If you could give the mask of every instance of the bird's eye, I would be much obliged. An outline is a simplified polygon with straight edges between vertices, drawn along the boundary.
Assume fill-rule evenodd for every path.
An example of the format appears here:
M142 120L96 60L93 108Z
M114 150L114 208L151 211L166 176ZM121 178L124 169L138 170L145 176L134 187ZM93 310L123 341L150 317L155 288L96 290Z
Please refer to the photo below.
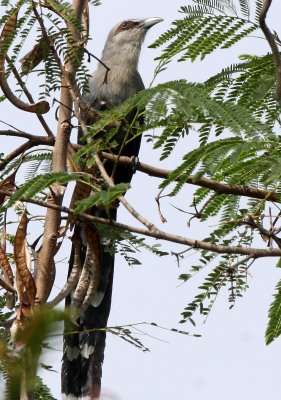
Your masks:
M126 20L121 23L120 24L116 30L114 34L114 36L120 33L121 32L132 29L137 26L138 26L138 22L130 20Z

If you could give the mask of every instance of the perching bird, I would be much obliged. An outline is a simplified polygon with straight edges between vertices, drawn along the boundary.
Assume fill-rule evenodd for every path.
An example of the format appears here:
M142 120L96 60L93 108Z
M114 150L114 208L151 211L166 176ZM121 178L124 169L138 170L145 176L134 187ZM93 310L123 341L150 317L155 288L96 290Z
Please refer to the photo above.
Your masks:
M91 305L85 310L77 322L79 333L66 336L62 367L62 394L64 399L99 399L106 334L104 330L92 330L106 327L111 305L114 262L114 256L105 250L105 246L101 246L102 253L101 262L101 275L98 287L92 299ZM110 32L104 47L101 60L110 70L105 81L105 68L101 63L90 79L89 84L89 93L85 96L85 100L89 105L98 110L102 108L113 108L145 88L138 70L138 62L142 44L148 29L163 20L162 18L154 17L140 20L133 19L124 21L115 26ZM137 136L122 147L122 154L130 157L137 156L139 152L141 137ZM133 174L132 168L118 166L113 177L115 183L130 182ZM126 133L122 124L115 139L119 146L114 151L118 152L124 140ZM81 223L81 239L82 247L81 264L87 257L87 244L82 232L84 228ZM93 213L97 216L108 218L105 212L94 208ZM117 210L113 208L110 212L110 218L116 219ZM109 176L112 171L112 166L107 165L106 169ZM70 261L70 267L74 263L74 252Z

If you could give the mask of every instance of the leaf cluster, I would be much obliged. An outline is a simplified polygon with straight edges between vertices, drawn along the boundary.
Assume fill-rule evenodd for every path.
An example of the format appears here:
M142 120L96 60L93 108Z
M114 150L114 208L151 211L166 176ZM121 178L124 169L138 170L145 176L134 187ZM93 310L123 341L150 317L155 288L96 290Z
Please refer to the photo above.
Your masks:
M250 15L249 2L245 0L239 2L239 10L236 9L237 2L224 1L220 0L195 0L193 6L185 6L181 7L180 12L185 16L181 19L175 20L172 24L172 28L167 31L158 38L150 47L155 48L168 44L158 59L168 60L180 54L178 61L184 61L188 59L193 61L199 56L201 60L216 50L229 48L239 41L248 36L259 28L257 21L257 12L254 21L250 21ZM258 1L256 6L257 10L262 2Z
M188 179L192 176L194 183L205 177L232 185L248 185L268 190L280 196L280 138L278 134L280 127L280 106L275 99L275 71L272 53L261 56L243 55L240 61L227 67L202 84L193 86L188 83L178 82L173 94L168 92L170 88L155 88L156 94L148 99L146 120L148 124L155 120L155 127L163 126L163 130L157 138L154 146L162 149L162 159L169 156L178 142L188 141L184 137L194 129L198 134L199 146L187 151L182 161L159 186L163 189L173 186L170 195L175 196L182 190ZM172 28L160 36L151 47L166 46L159 57L159 69L176 57L180 61L202 59L217 50L222 51L259 30L258 21L263 1L256 1L255 8L251 13L248 1L194 0L195 5L182 7L180 11L183 15L182 19L174 21ZM217 244L251 246L257 232L270 246L273 241L266 235L262 234L262 228L269 225L263 215L269 212L265 201L242 199L238 196L220 193L206 188L200 188L195 191L192 206L196 208L195 216L201 221L206 221L213 217L219 217L219 227L215 228L204 240ZM182 314L183 318L181 322L189 321L194 324L193 316L196 311L207 317L221 289L226 286L231 307L248 287L247 281L248 269L253 262L233 255L225 255L218 258L216 254L200 250L199 263L191 267L190 271L179 276L181 280L186 281L203 269L212 268L199 288L199 293L186 307ZM269 322L266 337L268 343L275 339L281 332L278 328L279 308L277 292L269 314ZM254 222L247 225L251 217ZM275 42L279 44L277 33ZM280 220L276 217L274 224Z

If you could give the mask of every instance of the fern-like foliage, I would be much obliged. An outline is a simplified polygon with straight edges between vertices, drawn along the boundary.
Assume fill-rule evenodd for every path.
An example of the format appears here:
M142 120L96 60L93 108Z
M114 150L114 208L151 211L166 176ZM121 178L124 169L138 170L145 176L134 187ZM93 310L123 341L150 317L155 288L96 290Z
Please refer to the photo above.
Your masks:
M256 21L250 21L250 12L249 5L247 0L241 0L238 5L237 2L218 0L195 0L195 5L181 7L180 11L184 17L173 22L173 27L159 37L151 46L153 48L168 44L159 58L167 60L172 58L177 55L181 54L178 61L184 61L189 58L193 61L198 57L202 59L217 49L226 49L239 41L258 29L259 27ZM258 1L257 8L259 7L261 1ZM237 12L237 5L240 6Z
M223 101L213 97L209 88L201 84L195 84L189 83L184 80L179 81L171 81L143 91L120 106L112 110L101 113L101 118L93 127L84 139L95 138L96 134L106 129L107 134L102 136L106 138L108 147L108 141L114 139L114 135L117 130L111 130L111 136L107 127L114 121L124 119L130 110L136 107L140 110L146 108L145 117L145 124L138 127L138 135L150 129L163 128L162 132L155 142L154 148L162 148L161 160L169 156L181 138L183 138L188 134L191 124L206 124L217 127L223 127L222 130L229 130L235 135L247 137L259 140L271 132L270 126L254 116L251 111L230 101ZM104 142L103 147L97 148L97 140L91 140L77 153L77 158L84 156L90 156L99 150L107 148Z
M252 114L261 120L266 121L273 126L280 110L278 104L275 100L274 96L275 86L275 75L273 59L271 54L259 57L247 55L242 56L243 61L232 65L222 70L222 71L205 82L215 99L227 101L241 106L250 110Z
M161 249L161 244L157 243L152 245L147 242L146 238L137 236L128 231L124 231L119 228L112 226L109 227L101 224L97 224L97 227L100 233L107 248L107 251L113 254L119 253L126 261L130 266L140 265L141 263L137 257L138 253L140 255L141 251L145 250L158 257L164 257L170 254L166 251Z
M90 182L90 177L86 174L74 173L70 174L61 172L56 173L47 173L43 175L39 175L34 177L24 184L16 191L14 195L12 195L5 206L5 208L8 208L16 202L24 198L31 199L39 193L45 189L56 183L65 184L72 181L82 180L86 182Z
M161 187L164 188L170 184L175 183L175 187L171 193L176 195L193 173L195 181L203 175L211 177L219 182L222 181L234 184L249 184L256 183L257 179L264 187L269 187L272 183L277 181L275 188L279 188L280 172L276 167L279 163L280 140L279 137L270 137L267 141L255 139L251 140L235 137L218 140L201 146L185 155L182 164L173 170L168 178L161 183ZM202 196L206 197L207 191L202 192L201 189L198 193Z
M274 299L270 307L268 315L269 320L265 335L266 343L269 344L273 341L278 337L280 336L281 332L281 282L280 280L276 286L276 291L274 295Z
M26 180L34 177L41 169L45 172L50 172L50 167L52 156L51 152L41 152L40 150L35 154L31 154L24 157L19 157L10 162L6 167L3 172L0 176L1 181L2 180L14 170L22 164L27 165L25 175Z
M166 83L169 87L161 86L141 94L145 100L147 128L163 128L155 140L154 147L162 149L162 159L169 156L178 142L186 143L190 128L198 132L199 146L187 151L182 160L173 170L168 178L164 179L160 185L161 189L172 185L171 195L176 196L184 187L191 174L194 183L204 177L231 185L250 185L276 193L278 201L281 201L280 192L281 179L280 172L280 106L275 99L275 69L272 54L258 56L247 54L240 57L240 61L225 68L200 85L192 85L183 81ZM215 51L225 49L259 30L259 16L264 1L256 0L254 9L250 9L249 0L195 0L193 5L181 7L182 18L174 21L171 28L159 37L151 47L166 46L159 57L159 71L166 67L171 60L175 58L179 61L202 59ZM204 240L217 244L251 246L257 231L269 245L273 245L268 236L262 234L262 228L268 224L263 215L268 212L265 200L247 199L237 196L218 192L205 188L195 190L192 206L196 206L196 216L202 221L206 221L213 217L219 218L218 225ZM231 307L248 287L247 278L251 261L232 255L219 256L209 251L199 251L199 262L191 267L189 271L180 275L181 280L186 281L199 271L214 266L200 286L198 295L184 309L182 322L193 322L193 316L195 312L208 315L221 289L227 287L229 300ZM267 336L268 342L275 338L273 331L276 320L270 319ZM271 316L277 308L278 294L272 306ZM275 33L276 44L280 46L280 40ZM252 116L249 120L245 112ZM247 221L253 221L250 227Z
M182 313L182 317L181 323L189 322L195 326L194 317L195 313L199 313L206 319L211 311L214 304L222 288L227 287L228 295L228 300L230 304L230 308L234 306L237 298L242 296L248 288L248 261L231 254L227 254L220 257L219 261L209 274L205 278L203 283L198 288L199 293L195 297L185 308ZM226 245L230 245L234 244L248 246L253 242L253 234L246 229L243 231L238 229L238 224L233 223L231 224L223 225L212 232L209 237L205 238L204 240ZM215 259L217 255L209 252L201 251L200 264L192 266L189 273L180 275L179 279L186 281L199 271L205 268L209 267L210 263L214 263ZM226 205L229 209L229 204Z
M17 20L16 28L12 31L6 39L4 43L1 44L0 55L6 54L12 46L12 55L10 58L10 62L8 63L7 74L9 76L12 67L19 54L26 39L30 33L34 23L34 17L32 14L32 8L29 4L27 7L23 7L30 2L24 0L20 0L13 5L12 3L5 14L1 17L0 22L0 30L11 16L17 12L18 12L21 7L25 8L25 12L23 16L19 16Z
M59 19L56 15L54 16L51 12L46 13L46 17L51 24L47 31L49 37L55 36L54 47L58 55L62 57L65 61L69 61L76 65L77 65L76 78L76 82L78 87L82 92L88 88L88 79L90 75L81 53L81 49L79 48L69 32L64 26L63 21ZM45 66L44 70L38 74L44 76L45 83L41 84L44 90L41 93L41 97L50 96L52 91L58 90L60 87L60 68L54 55L50 50L50 46L47 46L43 59ZM70 11L70 14L66 13L68 17L72 15ZM39 40L43 38L42 33L41 34L41 38L39 35ZM78 22L70 20L76 24Z
M39 377L37 375L34 390L34 396L35 400L56 400L52 395L50 390L47 385L43 383L43 380Z
M109 209L112 204L122 195L130 188L130 184L126 183L121 183L111 187L107 188L107 190L100 190L95 193L87 198L86 199L77 201L77 205L75 208L75 214L78 214L92 208L95 204L102 207L109 213Z
M60 78L61 80L60 68L53 51L51 51L52 45L57 54L61 57L62 62L70 61L77 66L77 75L76 79L77 85L81 92L87 89L89 73L83 55L82 51L77 42L73 37L68 28L70 26L74 27L78 32L82 32L83 28L77 20L69 3L52 0L48 1L48 8L40 7L40 13L42 18L49 23L45 25L45 32L42 32L29 1L25 0L21 0L17 2L12 2L6 12L0 20L0 29L12 14L16 11L20 12L17 22L16 28L1 47L0 55L8 51L10 59L7 68L7 75L9 75L15 63L18 59L27 38L33 33L37 38L38 43L48 37L50 42L46 41L42 49L41 60L44 64L44 68L38 69L37 75L43 77L43 81L39 85L42 89L39 95L40 99L51 96L53 92L61 87ZM22 94L22 89L20 86L17 90L20 97ZM25 79L25 83L29 82L28 75ZM52 37L56 37L53 43Z

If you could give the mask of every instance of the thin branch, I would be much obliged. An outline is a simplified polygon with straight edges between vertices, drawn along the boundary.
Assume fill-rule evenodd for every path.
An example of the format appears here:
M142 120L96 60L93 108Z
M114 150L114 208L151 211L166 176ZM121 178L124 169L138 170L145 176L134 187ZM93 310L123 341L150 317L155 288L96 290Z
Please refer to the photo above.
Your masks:
M144 217L137 212L128 202L124 197L125 196L119 196L118 199L129 212L134 217L150 230L152 230L152 231L156 229L153 223L149 221ZM108 184L110 187L114 187L115 185L113 181L109 176L106 171L102 162L98 155L95 155L95 160L98 167L104 179Z
M214 180L208 178L202 177L198 179L193 176L188 176L185 183L191 184L197 186L204 187L213 190L218 194L231 194L235 195L242 196L264 200L274 202L280 202L280 200L274 192L262 189L247 185L234 185L218 182ZM155 167L151 165L145 163L139 162L136 166L136 170L147 174L150 176L166 179L173 171L169 170ZM132 165L132 158L124 156L120 156L117 162L121 165ZM117 156L106 152L102 152L102 157L112 162L116 162Z
M14 65L12 65L11 69L16 79L20 86L30 103L34 104L35 103L33 98L31 94L26 87L26 86L22 80L21 77L18 72ZM43 116L39 114L36 114L38 119L40 122L45 131L49 137L53 137L54 136L51 130L47 124ZM6 59L9 63L10 62L10 58L7 56L6 55Z
M190 251L192 249L190 248L183 250L180 252L173 252L172 250L171 255L176 257L177 265L179 269L180 266L180 259L182 259L185 257L182 255Z
M55 139L54 137L38 136L22 131L4 130L0 130L0 136L10 136L14 137L25 138L37 144L48 145L54 145L55 141Z
M246 225L258 230L263 239L269 240L270 238L273 239L278 246L280 249L281 247L281 239L277 237L275 233L273 231L265 229L262 225L258 224L252 217L253 216L247 216L242 223Z
M264 0L263 6L259 17L259 23L262 30L267 40L272 51L275 66L276 72L276 100L281 103L281 60L280 53L273 34L272 34L267 25L265 20L267 15L267 13L271 5L272 1L273 0Z
M4 169L6 165L14 159L22 154L26 151L33 147L35 147L39 145L46 145L53 146L55 141L54 137L38 136L33 135L26 133L10 131L6 131L0 131L0 136L2 135L20 137L29 138L29 140L21 145L10 153L2 160L0 162L0 171Z
M252 258L253 258L253 262L257 257L254 257L250 255L249 255L244 258L240 260L234 264L233 264L227 268L227 272L231 273L235 272L235 271L238 267L240 265L247 262L248 261Z
M0 171L3 170L8 163L17 157L22 154L29 149L37 145L38 144L34 144L30 141L28 141L12 151L12 152L7 155L4 159L0 161Z
M236 246L218 245L210 242L206 242L201 240L197 240L178 235L172 234L159 229L150 230L132 226L108 219L98 217L85 213L79 213L78 215L74 213L74 209L50 203L31 199L22 198L21 201L66 213L72 215L77 219L81 221L85 221L93 223L99 223L118 228L127 231L157 239L161 239L165 241L181 244L197 249L201 249L211 251L217 253L248 255L254 258L263 257L281 257L281 249L273 248L259 249L261 248L252 248L244 246ZM0 190L0 193L10 197L11 193L7 191Z
M160 199L164 197L168 197L169 195L170 194L166 195L161 195L164 189L161 189L160 191L155 198L156 204L157 202L158 211L160 218L160 219L162 223L166 223L167 221L167 220L164 216L161 210Z
M103 84L107 84L107 80L108 74L110 70L110 68L100 59L93 54L89 52L86 48L83 48L83 50L88 56L90 58L91 57L92 57L102 65L106 70L104 79ZM89 61L89 60L88 58L88 63Z
M0 275L0 287L1 287L8 291L12 293L15 293L16 291L16 289L7 281L2 277Z
M20 128L19 130L18 128L14 126L9 123L6 122L2 120L0 120L0 124L1 123L9 127L18 132L20 132Z
M281 202L277 195L273 192L264 189L260 189L249 185L231 185L226 183L218 182L209 178L202 177L195 180L194 176L190 176L186 178L186 183L201 187L204 187L215 191L218 195L223 194L231 194L244 197L247 197L264 200L272 202ZM23 137L30 139L32 142L31 148L37 145L46 145L53 146L55 142L53 138L48 138L41 136L37 136L24 132L19 132L7 130L0 131L0 136L3 135ZM135 166L137 171L141 172L154 177L165 179L169 176L172 171L167 169L158 168L146 163L138 162L139 163ZM124 156L116 157L118 156L105 152L101 152L102 158L109 160L111 162L117 162L118 157L118 164L123 165L132 166L133 162L132 158ZM12 153L5 159L0 162L0 171L13 159ZM71 144L71 148L76 149L81 148L81 145ZM23 152L21 148L16 150L15 155L17 156Z

